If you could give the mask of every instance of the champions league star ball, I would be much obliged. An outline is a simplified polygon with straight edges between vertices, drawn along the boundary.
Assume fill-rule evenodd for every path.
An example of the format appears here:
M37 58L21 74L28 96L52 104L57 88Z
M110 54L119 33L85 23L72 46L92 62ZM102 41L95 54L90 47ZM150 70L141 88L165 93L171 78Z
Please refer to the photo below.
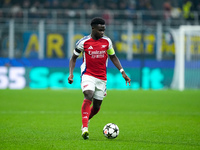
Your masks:
M113 139L117 137L119 134L119 129L117 125L113 123L109 123L105 125L103 129L103 133L105 137L109 139Z

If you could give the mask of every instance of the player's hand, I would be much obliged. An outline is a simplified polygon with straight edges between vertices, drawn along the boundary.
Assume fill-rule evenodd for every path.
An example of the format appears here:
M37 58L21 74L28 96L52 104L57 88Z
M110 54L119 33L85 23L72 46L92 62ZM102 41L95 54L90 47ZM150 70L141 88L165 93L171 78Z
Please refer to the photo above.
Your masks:
M123 70L122 75L123 77L126 81L126 86L128 81L130 87L131 83L131 79L127 76L125 72Z
M68 83L71 84L73 83L73 77L74 77L71 73L68 78Z

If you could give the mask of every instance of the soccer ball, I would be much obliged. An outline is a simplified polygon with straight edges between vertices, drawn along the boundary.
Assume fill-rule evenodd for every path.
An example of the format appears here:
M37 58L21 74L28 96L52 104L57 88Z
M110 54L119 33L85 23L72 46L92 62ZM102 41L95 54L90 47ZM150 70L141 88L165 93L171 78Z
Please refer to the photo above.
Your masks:
M113 139L117 137L119 134L119 129L117 125L113 123L109 123L105 125L103 129L103 133L105 137L109 139Z

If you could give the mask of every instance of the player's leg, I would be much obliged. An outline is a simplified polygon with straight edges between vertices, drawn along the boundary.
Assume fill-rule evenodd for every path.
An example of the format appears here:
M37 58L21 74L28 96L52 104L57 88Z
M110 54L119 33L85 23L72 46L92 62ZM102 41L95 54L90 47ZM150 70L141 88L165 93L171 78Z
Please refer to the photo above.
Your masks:
M101 108L102 100L99 100L94 98L93 101L93 105L90 110L90 112L89 119L90 119L99 112L100 108Z
M96 79L95 90L93 98L93 105L90 110L91 110L89 118L90 119L99 112L103 99L106 95L106 81L98 79Z
M81 110L82 116L82 124L83 126L81 127L85 128L83 127L88 127L88 123L90 112L90 105L92 104L92 100L94 92L95 91L89 90L87 90L83 92L84 96L84 100L83 101Z
M84 98L81 109L82 119L82 136L84 139L88 139L89 137L88 127L88 123L90 111L90 105L91 105L94 93L95 87L94 83L93 83L91 78L88 76L82 76L82 79L81 86L84 96Z
M84 96L84 99L82 105L81 111L82 117L82 136L84 139L88 139L89 137L88 125L90 110L90 106L92 102L92 97L94 92L90 90L87 90L83 92Z

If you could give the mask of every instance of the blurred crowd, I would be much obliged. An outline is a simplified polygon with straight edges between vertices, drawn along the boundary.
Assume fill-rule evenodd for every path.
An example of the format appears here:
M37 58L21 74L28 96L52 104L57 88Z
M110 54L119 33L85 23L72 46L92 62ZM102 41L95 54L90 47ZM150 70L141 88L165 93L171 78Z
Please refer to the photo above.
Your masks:
M145 11L160 10L164 12L164 18L167 19L174 18L178 18L183 11L183 17L186 19L193 19L195 15L190 12L196 11L200 13L200 0L19 0L1 0L0 3L0 17L3 16L1 9L9 9L15 17L22 17L23 15L22 11L20 10L27 10L34 15L31 16L35 18L35 14L40 10L56 9L63 10L74 10L72 11L81 10L87 10L89 14L90 12L93 13L97 10L113 11L114 10L125 10L127 11L129 16L132 16L129 18L134 18L135 16L135 12L139 10ZM45 18L46 17L48 12L43 12ZM73 11L71 15L72 17L74 12ZM148 19L148 17L145 18ZM40 17L42 16L41 14Z
M172 6L181 8L179 9L183 9L184 5L188 2L192 3L190 4L193 10L198 10L200 6L200 1L198 0L147 0L19 0L1 0L0 3L0 8L16 8L21 9L19 8L29 9L34 7L40 9L38 8L53 9L88 9L92 7L94 7L97 9L101 9L120 10L131 9L138 10L142 10L157 9L155 10L171 9Z
M105 9L118 10L122 10L134 7L134 9L150 9L148 8L152 7L151 0L20 0L22 1L14 0L2 0L0 6L2 8L10 8L14 7L25 8L33 8L31 7L50 9L88 9L92 7L94 7L97 9Z

